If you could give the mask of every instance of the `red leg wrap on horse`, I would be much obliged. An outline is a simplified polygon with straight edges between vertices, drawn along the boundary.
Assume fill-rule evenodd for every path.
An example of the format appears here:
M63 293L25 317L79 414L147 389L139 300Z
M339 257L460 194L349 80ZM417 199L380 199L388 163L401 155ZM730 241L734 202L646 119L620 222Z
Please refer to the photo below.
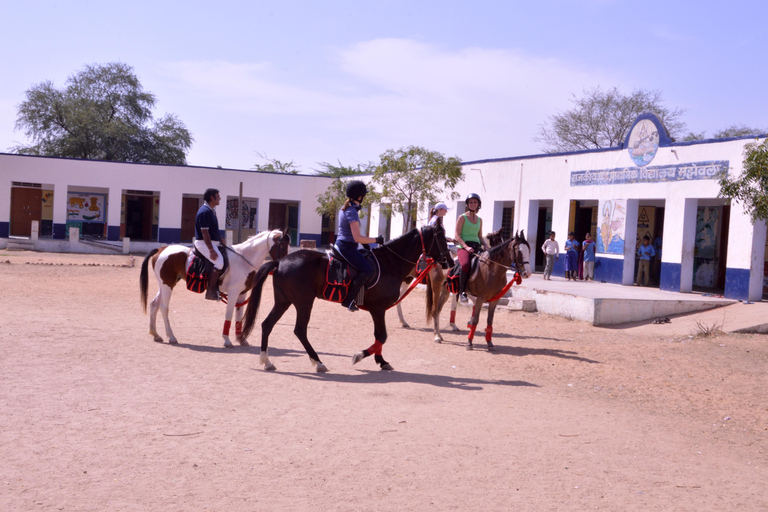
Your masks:
M236 321L236 335L239 337L242 333L242 321Z
M452 310L450 314L450 323L453 324L455 323L456 315L456 311L454 310Z
M374 344L365 351L370 355L381 355L382 353L382 349L383 345L380 341L376 340Z
M228 336L230 331L231 323L231 321L225 321L224 324L223 331L223 335Z
M489 325L489 326L486 327L485 336L485 338L486 342L490 342L492 338L493 327Z
M475 325L469 325L469 331L468 340L471 341L473 340L475 332L477 326Z

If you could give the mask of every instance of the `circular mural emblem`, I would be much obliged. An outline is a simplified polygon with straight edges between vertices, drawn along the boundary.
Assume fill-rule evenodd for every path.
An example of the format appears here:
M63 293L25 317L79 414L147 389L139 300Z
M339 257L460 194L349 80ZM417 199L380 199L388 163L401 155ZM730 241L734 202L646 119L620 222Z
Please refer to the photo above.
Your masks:
M652 121L646 119L638 122L633 128L629 138L628 151L631 158L636 165L640 166L644 166L650 163L653 159L659 148L659 133L655 125Z

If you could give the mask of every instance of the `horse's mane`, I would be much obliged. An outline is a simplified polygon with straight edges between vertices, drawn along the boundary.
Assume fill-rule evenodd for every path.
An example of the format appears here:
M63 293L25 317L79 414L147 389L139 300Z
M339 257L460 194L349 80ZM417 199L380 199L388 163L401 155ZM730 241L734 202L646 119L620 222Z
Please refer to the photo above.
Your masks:
M501 255L506 251L509 244L515 241L513 237L507 240L496 246L491 248L489 252L489 259L494 261L500 258Z

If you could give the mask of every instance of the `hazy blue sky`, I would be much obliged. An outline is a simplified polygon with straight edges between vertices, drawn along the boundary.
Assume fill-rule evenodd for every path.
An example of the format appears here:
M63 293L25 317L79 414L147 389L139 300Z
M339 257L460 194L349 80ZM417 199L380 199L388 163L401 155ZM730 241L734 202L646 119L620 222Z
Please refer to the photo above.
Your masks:
M550 115L569 108L571 93L580 94L585 88L618 86L625 94L639 88L660 90L668 106L684 108L689 131L712 133L733 123L768 128L767 74L768 2L756 0L751 2L574 0L504 1L225 1L69 1L0 0L0 152L26 140L24 133L14 130L17 106L30 86L49 79L61 88L67 77L89 64L119 61L131 65L145 88L159 99L155 115L176 114L196 137L188 164L246 169L261 161L256 152L284 161L293 160L306 173L318 167L317 162L353 164L374 161L387 149L418 145L469 161L540 153L540 145L531 139Z

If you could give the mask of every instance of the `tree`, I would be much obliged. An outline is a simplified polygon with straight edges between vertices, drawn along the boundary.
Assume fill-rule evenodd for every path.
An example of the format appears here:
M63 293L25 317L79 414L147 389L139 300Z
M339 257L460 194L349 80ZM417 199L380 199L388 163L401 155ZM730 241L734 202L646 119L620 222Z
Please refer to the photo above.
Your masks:
M768 130L757 128L751 128L743 124L734 124L715 133L713 138L720 138L741 137L764 134L768 132Z
M429 151L423 147L411 146L397 150L388 150L380 156L381 160L373 175L373 181L381 186L381 196L390 199L393 212L402 213L404 218L403 233L415 227L418 206L443 199L456 199L459 194L453 190L458 182L462 180L464 176L460 159L456 157L447 158L441 153Z
M662 105L661 93L657 91L636 90L630 96L625 96L615 87L606 91L597 87L591 90L585 90L581 99L572 94L573 109L550 116L545 124L540 126L539 134L533 140L546 144L542 151L549 153L616 147L623 143L635 119L642 113L653 113L661 120L673 138L684 131L686 124L679 120L685 110L679 109L670 109Z
M264 154L257 152L256 154L267 163L263 164L255 164L253 169L259 172L266 172L290 174L299 174L300 170L293 161L285 162L275 159L270 159Z
M330 217L331 222L335 222L335 216L346 200L346 187L348 180L342 179L352 176L372 173L373 167L371 163L363 165L359 164L355 167L345 166L339 162L338 166L327 163L318 164L324 168L323 170L316 170L316 175L325 176L336 178L331 183L324 193L320 194L317 198L319 206L315 209L318 215ZM365 198L362 207L367 207L378 202L380 197L373 186L368 186L369 191Z
M11 150L17 153L101 160L185 165L187 153L194 139L183 123L175 115L167 114L156 121L152 114L156 99L152 93L145 92L132 67L122 63L111 63L104 65L88 65L81 71L67 78L64 89L57 89L50 80L33 86L26 93L26 100L19 105L15 129L22 130L33 142L29 146L20 145Z
M768 220L768 140L764 140L762 143L754 142L746 145L744 150L743 173L739 177L731 179L724 172L719 176L720 191L719 196L742 203L746 212L750 214L753 223L758 220Z
M751 128L743 124L734 124L714 133L713 138L725 138L738 137L755 136L768 133L768 130L759 128ZM691 132L683 138L682 141L694 141L706 139L706 132L697 133Z

